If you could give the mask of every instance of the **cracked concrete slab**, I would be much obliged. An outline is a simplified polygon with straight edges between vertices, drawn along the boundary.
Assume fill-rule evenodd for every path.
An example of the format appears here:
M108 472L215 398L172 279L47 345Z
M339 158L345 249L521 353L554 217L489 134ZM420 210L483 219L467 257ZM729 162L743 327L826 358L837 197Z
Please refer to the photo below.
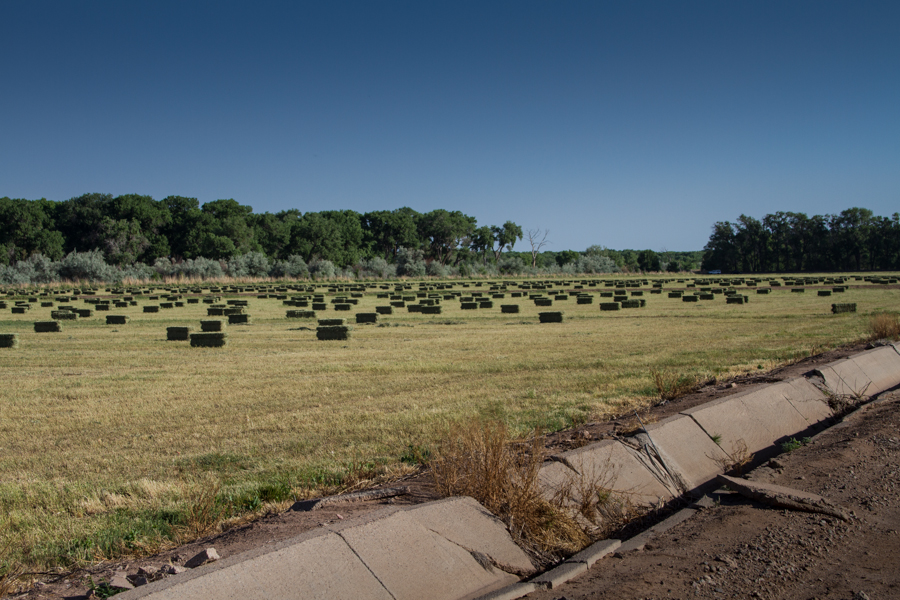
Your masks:
M471 497L454 497L406 509L410 516L423 526L464 548L485 554L500 568L514 574L527 575L534 572L534 566L526 553L514 543L503 523L489 511Z
M791 404L806 420L811 425L816 425L832 417L833 412L828 404L827 397L805 377L796 377L774 384Z
M495 568L482 566L469 550L423 526L414 516L414 510L394 512L383 518L373 519L361 525L343 527L337 532L396 600L431 598L435 600L451 600L483 594L518 581L518 577Z
M634 456L631 451L617 440L604 440L580 448L563 453L557 456L572 468L567 468L568 473L562 473L577 490L580 483L612 490L637 505L652 506L669 501L677 495L677 489L669 489Z
M275 598L305 598L326 600L337 598L356 598L370 600L394 600L391 595L340 536L325 530L289 540L271 548L236 555L184 573L152 583L118 595L123 600L205 600L212 598L223 600L267 600Z
M879 347L859 354L850 358L869 379L871 383L866 391L869 396L880 393L900 384L900 356L892 347Z
M730 462L730 458L703 430L689 415L675 415L656 423L649 424L645 427L646 433L634 436L638 438L648 437L654 444L646 444L645 448L657 448L667 468L672 471L674 476L682 481L686 492L702 487L723 471L723 467Z

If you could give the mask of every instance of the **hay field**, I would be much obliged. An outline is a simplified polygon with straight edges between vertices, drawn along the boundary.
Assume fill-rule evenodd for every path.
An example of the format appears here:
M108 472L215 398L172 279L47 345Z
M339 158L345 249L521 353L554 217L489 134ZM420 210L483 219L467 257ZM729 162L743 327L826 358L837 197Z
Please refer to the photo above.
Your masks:
M461 310L458 298L441 300L442 314L428 315L397 308L374 325L356 325L348 341L317 341L313 319L287 319L282 297L309 295L303 291L252 290L215 292L222 300L247 299L252 324L227 326L228 344L225 348L192 348L187 341L166 341L166 327L190 326L198 333L209 307L201 303L144 314L149 294L133 294L137 305L62 323L62 333L33 333L33 322L50 319L51 308L34 303L26 315L0 308L0 333L19 333L19 348L0 350L0 537L13 550L10 557L38 570L159 549L204 530L195 511L198 501L214 500L216 518L241 518L279 502L361 478L403 472L402 456L428 449L452 421L476 418L504 420L519 435L538 428L548 431L603 418L659 401L650 369L709 379L762 370L866 337L872 314L900 307L898 290L848 277L846 292L819 298L814 286L799 294L782 285L765 296L742 284L733 287L750 298L748 305L725 304L724 295L690 304L666 294L691 282L666 280L661 294L650 294L653 278L640 287L646 307L601 313L599 293L613 290L600 282L569 280L549 284L553 290L590 293L594 304L577 304L574 295L545 308L534 306L528 293L556 294L548 290L524 290L507 283L507 289L491 291L489 282L454 282L451 290L430 290L436 294L506 293L492 308ZM348 317L390 304L381 282L370 284L349 312L336 312L329 300L350 291L328 293L328 285L318 284L329 306L318 317ZM564 323L538 323L538 312L564 310ZM856 302L857 313L831 315L831 302ZM106 325L105 314L128 315L127 325ZM500 304L519 304L519 314L501 314ZM184 298L209 296L208 287L198 295L183 287ZM414 296L419 283L406 282L405 296ZM82 296L67 303L88 308ZM66 292L55 288L42 302ZM698 279L697 286L725 287ZM93 297L111 295L100 288Z

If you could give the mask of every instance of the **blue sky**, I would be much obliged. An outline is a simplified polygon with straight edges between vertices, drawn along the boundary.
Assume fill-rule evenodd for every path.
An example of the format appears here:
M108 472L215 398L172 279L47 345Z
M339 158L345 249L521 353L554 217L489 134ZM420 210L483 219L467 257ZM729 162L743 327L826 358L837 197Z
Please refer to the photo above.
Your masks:
M0 10L0 196L62 200L88 192L194 196L202 202L231 197L257 211L353 209L362 212L409 206L423 213L436 208L464 211L484 226L513 220L524 228L549 229L550 250L583 249L595 243L614 248L692 250L704 247L714 221L783 210L825 215L858 205L885 216L900 210L900 2L762 1L673 2L483 1L238 2L224 1L2 1Z

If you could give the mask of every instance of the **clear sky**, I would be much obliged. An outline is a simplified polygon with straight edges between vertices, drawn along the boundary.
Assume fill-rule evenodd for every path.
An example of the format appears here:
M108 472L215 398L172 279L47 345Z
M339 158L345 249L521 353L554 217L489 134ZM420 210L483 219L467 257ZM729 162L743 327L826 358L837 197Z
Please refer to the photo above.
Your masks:
M297 208L304 212L334 209L389 210L407 205L423 213L438 208L464 211L486 226L512 220L523 227L549 229L552 250L583 249L595 243L614 248L701 250L715 221L784 210L826 215L857 205L886 216L900 209L900 1L852 1L535 1L338 0L329 2L1 0L0 15L0 196L62 200L89 192L193 196L202 202L231 197L259 212Z

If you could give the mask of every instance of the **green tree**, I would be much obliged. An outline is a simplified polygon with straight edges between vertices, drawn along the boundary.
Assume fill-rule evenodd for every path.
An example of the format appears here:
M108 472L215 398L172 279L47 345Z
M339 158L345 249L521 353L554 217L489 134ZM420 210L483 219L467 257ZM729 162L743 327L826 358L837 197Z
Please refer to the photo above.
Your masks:
M651 250L647 249L640 252L637 257L637 263L639 268L642 272L661 271L660 260L658 254Z
M523 240L523 229L512 221L506 221L502 227L494 226L491 227L494 242L497 247L493 251L495 256L495 260L499 262L501 253L506 248L512 250L515 244L516 240Z
M399 248L420 248L422 244L417 231L417 219L422 216L408 206L391 211L376 211L365 213L362 217L362 223L367 241L371 248L383 257L395 262Z
M575 263L580 257L580 255L578 252L570 250L565 250L556 254L555 259L558 266L562 267L567 264Z
M446 265L460 246L463 240L472 235L476 225L476 219L463 214L459 211L447 211L443 209L438 209L422 215L418 224L419 234L428 246L428 257L438 261L442 266Z
M40 254L56 261L63 256L64 238L62 233L57 230L53 217L55 203L43 199L34 201L4 197L0 199L0 265L25 259L36 254Z

